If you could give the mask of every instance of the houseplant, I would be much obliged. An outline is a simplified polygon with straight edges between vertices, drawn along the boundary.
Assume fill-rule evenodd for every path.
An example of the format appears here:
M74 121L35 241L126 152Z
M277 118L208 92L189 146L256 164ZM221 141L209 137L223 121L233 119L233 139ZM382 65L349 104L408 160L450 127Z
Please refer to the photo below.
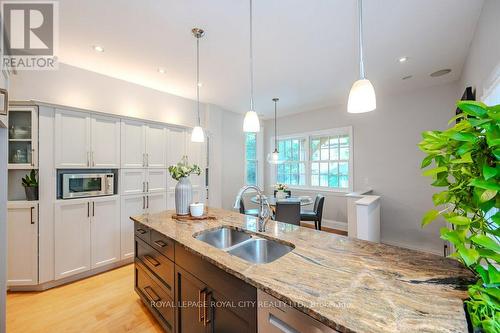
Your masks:
M500 105L489 107L480 102L470 101L458 101L457 106L464 112L450 119L449 125L458 120L454 126L442 131L427 131L422 133L423 139L419 144L419 148L428 155L423 159L421 167L428 169L422 174L433 177L433 186L440 187L443 191L433 194L433 203L438 209L429 210L423 217L422 223L423 227L442 215L448 225L440 230L441 238L453 244L456 251L450 255L461 262L477 276L477 282L469 286L468 290L470 298L464 302L475 331L492 332L500 332L500 274L499 270L500 254L500 211Z
M276 198L281 199L286 198L287 196L288 187L286 184L278 183L274 185L274 189L276 190Z
M175 165L170 166L168 170L172 178L178 182L175 188L175 200L176 214L181 215L185 215L189 214L189 205L192 200L192 186L188 178L192 174L201 175L201 170L199 166L195 164L189 165L187 156L183 156L180 162Z
M28 201L33 201L38 200L38 186L37 175L37 171L33 169L29 174L26 174L26 176L22 178L22 185L25 189L26 197Z

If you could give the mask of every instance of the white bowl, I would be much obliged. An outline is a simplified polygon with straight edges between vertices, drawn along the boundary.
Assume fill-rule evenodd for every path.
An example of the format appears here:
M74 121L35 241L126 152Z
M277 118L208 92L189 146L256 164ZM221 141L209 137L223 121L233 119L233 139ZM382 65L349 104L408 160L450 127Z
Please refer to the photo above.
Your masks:
M193 203L191 204L190 205L190 214L194 217L199 217L203 215L204 211L204 204L202 203Z

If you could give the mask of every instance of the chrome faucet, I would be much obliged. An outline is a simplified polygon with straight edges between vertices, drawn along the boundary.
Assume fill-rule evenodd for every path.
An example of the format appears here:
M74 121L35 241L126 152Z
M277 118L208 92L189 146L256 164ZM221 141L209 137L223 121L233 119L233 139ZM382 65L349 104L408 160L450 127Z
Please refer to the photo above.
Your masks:
M246 185L241 188L237 194L234 206L235 209L239 209L243 194L249 189L253 189L257 191L257 197L259 202L258 225L258 232L265 232L265 228L267 222L271 216L271 209L267 200L264 194L258 186L252 185Z

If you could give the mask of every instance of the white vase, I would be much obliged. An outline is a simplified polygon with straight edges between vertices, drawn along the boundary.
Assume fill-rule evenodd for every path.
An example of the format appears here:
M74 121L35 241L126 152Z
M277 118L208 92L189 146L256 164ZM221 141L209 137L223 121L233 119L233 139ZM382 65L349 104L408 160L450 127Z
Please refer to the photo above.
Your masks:
M192 185L187 177L182 177L178 182L175 188L175 206L177 215L189 215L189 206L192 200Z
M286 193L284 191L280 190L278 190L276 194L276 198L278 199L282 199L286 198Z

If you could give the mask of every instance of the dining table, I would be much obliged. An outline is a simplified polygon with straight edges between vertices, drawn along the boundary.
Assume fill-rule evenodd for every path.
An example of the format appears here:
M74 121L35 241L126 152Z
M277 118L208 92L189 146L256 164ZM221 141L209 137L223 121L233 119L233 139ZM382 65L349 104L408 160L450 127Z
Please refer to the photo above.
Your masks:
M267 200L269 204L272 208L275 208L276 204L277 201L294 202L300 202L301 207L310 205L314 203L314 201L311 197L307 196L294 196L286 198L276 198L273 196L264 196ZM251 202L256 204L260 204L260 200L259 196L254 196L251 198Z

